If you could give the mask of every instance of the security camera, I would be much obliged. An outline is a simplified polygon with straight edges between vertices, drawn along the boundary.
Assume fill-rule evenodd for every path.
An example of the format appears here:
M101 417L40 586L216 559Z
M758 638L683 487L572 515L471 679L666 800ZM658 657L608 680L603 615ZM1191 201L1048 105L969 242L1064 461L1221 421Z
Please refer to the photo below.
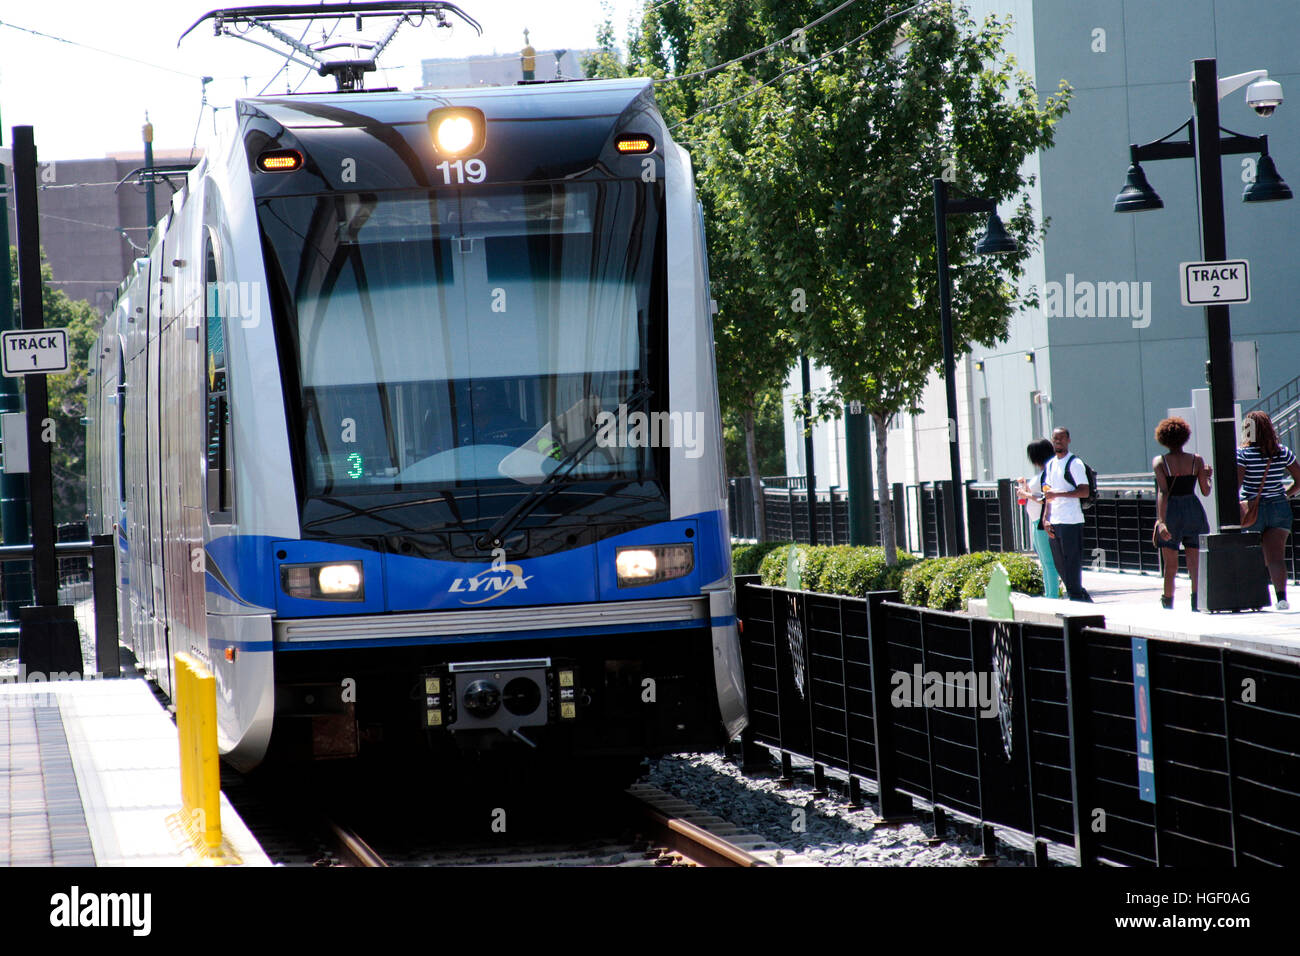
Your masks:
M1253 83L1247 88L1246 95L1247 104L1259 115L1265 117L1270 116L1283 101L1283 94L1281 86L1278 82L1268 79L1262 79Z

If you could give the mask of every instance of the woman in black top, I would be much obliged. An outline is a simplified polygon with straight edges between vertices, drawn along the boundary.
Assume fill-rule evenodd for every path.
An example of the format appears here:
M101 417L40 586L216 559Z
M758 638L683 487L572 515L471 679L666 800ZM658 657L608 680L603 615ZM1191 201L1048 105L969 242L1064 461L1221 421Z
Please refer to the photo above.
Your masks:
M1209 525L1202 505L1195 493L1198 484L1203 495L1209 495L1212 469L1205 464L1200 456L1184 452L1183 447L1190 436L1190 429L1184 418L1172 417L1161 421L1155 431L1155 439L1170 451L1152 460L1158 490L1156 532L1163 560L1164 586L1161 602L1166 609L1172 608L1175 578L1178 566L1178 550L1180 542L1184 545L1188 573L1191 580L1191 609L1196 612L1199 557L1199 535L1209 533Z
M1258 410L1247 414L1242 423L1243 442L1237 451L1237 477L1241 500L1248 501L1258 494L1260 498L1257 519L1246 530L1260 531L1264 555L1275 592L1277 610L1288 610L1284 556L1285 544L1292 528L1292 514L1289 499L1300 490L1300 467L1293 452L1279 442L1269 416ZM1284 491L1284 477L1288 473L1294 481Z

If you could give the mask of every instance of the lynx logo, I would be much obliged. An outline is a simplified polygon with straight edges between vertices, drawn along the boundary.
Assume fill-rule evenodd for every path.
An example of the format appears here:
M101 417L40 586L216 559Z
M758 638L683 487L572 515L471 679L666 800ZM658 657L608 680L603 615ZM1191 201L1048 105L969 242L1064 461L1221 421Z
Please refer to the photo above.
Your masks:
M151 893L79 893L79 886L73 885L68 893L56 893L51 898L50 925L56 927L131 927L134 936L149 936L151 931Z
M449 592L482 592L486 595L476 600L461 599L460 603L467 605L482 604L495 599L513 589L527 589L527 582L533 579L532 575L524 576L519 565L506 563L504 549L495 549L493 553L493 561L490 567L469 578L455 578L449 588Z

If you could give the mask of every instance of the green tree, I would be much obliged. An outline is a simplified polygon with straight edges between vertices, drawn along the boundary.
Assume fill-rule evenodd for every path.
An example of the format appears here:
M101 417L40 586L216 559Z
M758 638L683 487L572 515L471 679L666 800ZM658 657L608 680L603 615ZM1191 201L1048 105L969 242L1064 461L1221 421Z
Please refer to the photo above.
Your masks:
M1067 108L1068 85L1041 103L1029 77L1001 50L1009 25L991 16L977 26L962 9L941 2L910 11L907 21L888 20L893 5L864 0L800 35L764 55L773 81L739 63L720 72L686 126L692 136L714 144L743 136L748 148L729 165L727 193L747 234L741 241L763 281L752 286L771 310L780 311L797 345L830 371L836 386L822 412L859 400L876 424L878 510L890 563L896 561L886 462L888 425L894 415L919 402L926 380L942 366L931 180L948 176L954 191L1012 203L1032 181L1020 168L1029 154L1052 143L1054 125ZM994 259L973 256L974 240L985 224L981 216L949 219L956 352L1004 339L1011 315L1034 300L1018 298L1015 281L1039 237L1026 198L1006 223L1020 251ZM776 42L819 16L820 4L794 1L746 7L767 43Z
M86 415L87 359L98 332L101 317L89 303L71 299L61 290L51 287L52 273L48 264L42 263L42 300L45 327L67 328L70 372L47 376L49 415L53 422L54 441L50 448L53 482L54 520L58 523L84 520L87 512L86 487L86 453L85 430L82 420ZM16 323L20 321L16 249L10 247L10 261L12 282L11 295Z
M765 527L764 501L759 478L764 471L785 470L767 465L783 448L783 432L759 424L760 417L773 413L769 395L777 393L775 413L780 419L779 394L796 353L783 313L770 307L772 276L747 220L747 213L733 187L750 145L752 116L733 123L728 129L697 138L683 122L713 96L712 89L724 78L717 72L691 76L743 55L766 42L757 21L752 21L742 3L682 2L648 6L629 36L626 68L615 58L608 8L605 21L598 32L601 54L586 61L590 76L644 75L659 79L655 94L666 121L692 155L699 199L704 209L712 293L719 306L714 322L720 398L724 418L738 422L745 444L744 467L730 473L747 473L753 483L756 526ZM735 465L735 455L728 455L729 469Z

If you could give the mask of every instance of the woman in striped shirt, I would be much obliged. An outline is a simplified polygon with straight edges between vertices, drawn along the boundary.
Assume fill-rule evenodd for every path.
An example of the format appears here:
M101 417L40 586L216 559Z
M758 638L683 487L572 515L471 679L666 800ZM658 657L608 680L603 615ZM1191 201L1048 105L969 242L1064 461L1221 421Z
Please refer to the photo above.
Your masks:
M1241 501L1248 501L1258 494L1260 498L1257 520L1245 530L1261 531L1263 552L1275 592L1277 610L1288 610L1284 556L1285 544L1292 528L1292 514L1289 499L1300 491L1300 467L1292 450L1279 442L1269 416L1265 412L1251 411L1242 422L1243 442L1237 451L1237 474ZM1289 487L1284 489L1284 479L1287 473L1293 479Z

